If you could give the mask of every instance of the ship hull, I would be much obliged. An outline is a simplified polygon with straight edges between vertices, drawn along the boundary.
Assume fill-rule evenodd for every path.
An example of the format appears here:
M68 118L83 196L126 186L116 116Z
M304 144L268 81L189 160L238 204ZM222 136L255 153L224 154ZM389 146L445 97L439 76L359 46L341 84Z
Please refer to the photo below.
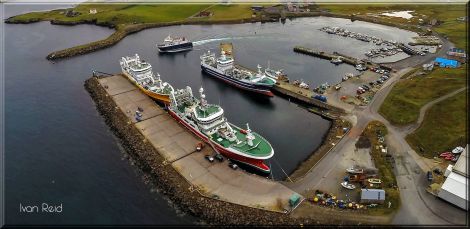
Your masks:
M128 74L124 72L123 72L127 79L139 88L143 93L152 98L156 100L165 104L169 104L170 102L170 100L169 95L165 94L156 93L152 91L148 90L143 87L138 83Z
M203 65L201 65L201 69L206 73L221 80L225 81L225 82L241 89L261 94L271 97L275 95L269 90L273 87L250 84L236 79L234 79L231 77L218 72L210 68Z
M179 52L191 50L193 47L192 41L187 43L170 46L167 46L157 45L159 52Z
M270 167L264 164L264 160L245 157L241 155L232 152L228 149L223 147L216 142L211 140L205 135L190 125L179 117L176 113L169 109L168 111L171 116L179 122L181 123L188 129L201 139L212 147L217 152L221 154L230 159L240 162L249 166L261 172L266 173L271 173Z

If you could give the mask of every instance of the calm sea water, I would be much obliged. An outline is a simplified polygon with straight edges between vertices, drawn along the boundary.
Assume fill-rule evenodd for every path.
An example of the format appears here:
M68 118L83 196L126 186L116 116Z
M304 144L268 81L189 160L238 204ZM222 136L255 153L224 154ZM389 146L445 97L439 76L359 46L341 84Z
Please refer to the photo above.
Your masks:
M290 173L319 146L330 125L328 121L312 114L283 98L265 98L241 91L201 73L199 63L199 55L208 50L216 51L220 41L233 42L236 62L247 67L254 68L259 64L266 66L269 59L272 68L281 68L293 79L302 79L313 86L326 82L337 83L345 73L355 71L352 66L344 65L335 66L327 61L294 53L292 49L296 44L331 52L335 51L354 56L360 56L373 45L367 43L326 34L317 30L324 26L342 26L354 31L367 33L387 39L407 41L416 34L394 28L356 21L330 18L305 18L281 23L226 25L186 25L146 30L129 36L111 48L53 63L46 60L44 56L53 51L103 38L114 32L108 29L89 25L81 25L72 27L51 25L47 22L24 25L4 25L5 39L5 77L6 223L11 224L184 224L197 222L195 218L186 215L180 216L165 198L143 183L139 171L124 159L118 143L96 110L93 102L83 87L84 81L91 76L92 69L112 73L120 72L118 60L121 56L138 54L153 65L154 71L160 73L163 79L178 88L188 85L195 89L204 86L209 103L219 103L224 108L226 117L234 124L241 125L249 122L252 129L262 135L271 142L275 150L275 156L270 161L275 179L285 179L285 173ZM158 55L154 44L170 34L185 36L197 42L194 51L172 55ZM19 212L19 205L37 205L42 203L63 204L63 212L59 214L31 214ZM4 18L20 12L49 9L45 6L6 5ZM54 5L48 8L58 8Z

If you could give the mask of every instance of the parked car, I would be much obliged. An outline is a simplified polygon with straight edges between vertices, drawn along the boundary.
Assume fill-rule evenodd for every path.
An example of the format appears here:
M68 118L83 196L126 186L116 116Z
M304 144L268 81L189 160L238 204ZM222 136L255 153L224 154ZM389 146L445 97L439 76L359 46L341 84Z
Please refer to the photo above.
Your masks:
M362 89L363 88L368 91L369 90L370 90L369 86L365 85L362 85Z
M384 81L380 79L376 81L378 84L383 84L384 82Z
M222 155L218 153L215 155L215 157L218 161L223 162L224 159Z
M464 148L460 146L457 147L452 150L453 155L454 154L459 154L463 152L464 150Z
M212 163L213 161L214 163L214 158L212 156L208 155L205 156L205 157L208 161Z
M236 164L232 162L231 161L228 165L229 167L235 170L238 168L237 164Z
M377 83L373 81L371 82L368 83L370 84L368 85L373 86Z
M433 179L433 175L431 171L428 171L427 174L427 179L428 181L432 181Z

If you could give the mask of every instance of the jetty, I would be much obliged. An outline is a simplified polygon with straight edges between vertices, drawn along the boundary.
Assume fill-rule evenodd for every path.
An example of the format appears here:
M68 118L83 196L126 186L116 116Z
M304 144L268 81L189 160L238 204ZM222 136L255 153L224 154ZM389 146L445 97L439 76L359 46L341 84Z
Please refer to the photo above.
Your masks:
M215 155L215 151L207 145L200 152L196 150L196 146L201 140L174 119L163 109L131 83L122 75L99 75L95 73L92 79L97 81L100 89L104 91L106 98L112 98L114 111L124 115L127 119L127 125L143 136L143 142L135 142L135 144L147 144L157 152L159 157L163 158L163 163L155 164L155 160L147 161L150 167L170 166L189 183L191 192L197 191L203 197L234 204L273 212L288 213L297 207L305 198L278 182L259 176L248 173L240 169L234 170L228 166L228 160L211 162L207 161L203 156L208 155ZM292 207L288 200L293 196L299 196L301 200ZM95 103L100 103L104 99L95 99ZM140 117L136 118L137 110Z
M278 81L274 86L272 90L276 93L299 101L317 107L327 110L338 112L344 112L344 110L340 108L333 106L329 104L313 98L316 94L312 90L301 88L290 83L282 81Z

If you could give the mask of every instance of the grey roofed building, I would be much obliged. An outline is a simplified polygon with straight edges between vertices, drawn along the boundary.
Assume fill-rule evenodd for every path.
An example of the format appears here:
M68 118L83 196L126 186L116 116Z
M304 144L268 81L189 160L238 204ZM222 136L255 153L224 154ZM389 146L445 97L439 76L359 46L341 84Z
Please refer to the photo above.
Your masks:
M385 191L382 189L361 189L361 198L360 202L363 203L383 203L385 200Z

